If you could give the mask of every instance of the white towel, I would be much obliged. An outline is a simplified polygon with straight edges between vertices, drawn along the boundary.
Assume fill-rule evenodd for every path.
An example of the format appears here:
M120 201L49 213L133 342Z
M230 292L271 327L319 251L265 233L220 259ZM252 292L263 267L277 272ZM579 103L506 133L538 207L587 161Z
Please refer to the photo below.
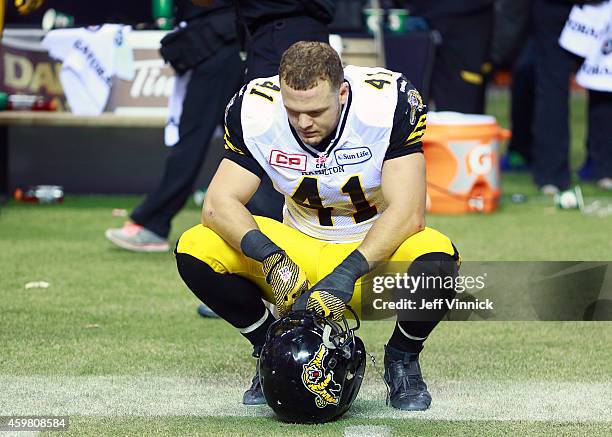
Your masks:
M165 128L165 145L169 147L176 145L180 138L179 132L181 115L182 117L183 106L187 88L192 75L192 69L181 75L177 75L175 78L173 92L169 99L168 104L169 113L167 122Z
M612 1L608 0L596 5L574 6L567 21L559 40L560 45L567 50L585 59L576 77L577 83L585 88L598 91L612 92Z
M60 71L60 79L67 99L74 114L79 115L99 115L104 109L109 97L113 76L126 80L134 79L133 52L127 41L127 35L131 27L115 24L106 24L98 27L53 30L46 35L41 44L49 51L50 56L62 61L62 67Z

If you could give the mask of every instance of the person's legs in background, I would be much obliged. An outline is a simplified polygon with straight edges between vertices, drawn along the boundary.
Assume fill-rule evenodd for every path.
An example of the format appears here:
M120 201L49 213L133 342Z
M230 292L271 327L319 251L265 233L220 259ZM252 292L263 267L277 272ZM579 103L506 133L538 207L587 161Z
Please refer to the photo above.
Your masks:
M576 58L560 46L558 40L572 6L549 0L535 0L533 6L534 39L536 60L535 71L535 98L533 132L533 162L532 169L535 183L539 186L544 194L553 194L570 186L569 147L570 142L568 113L569 109L569 78L576 66Z
M250 43L247 62L247 81L257 78L277 75L282 55L294 43L300 41L312 41L329 42L329 31L326 25L312 18L304 16L297 16L275 20L260 27L253 33Z
M479 114L484 112L486 76L491 68L489 62L493 25L494 10L492 5L479 10L466 13L445 15L428 19L430 26L441 34L442 42L436 49L436 57L431 82L431 90L430 97L435 103L436 111L453 111Z
M593 176L600 187L608 190L612 190L612 92L602 92L589 90L588 117L588 140L589 150L593 167Z
M135 251L165 251L169 250L168 239L172 219L184 205L190 195L208 150L208 146L216 127L222 120L224 109L227 103L240 86L242 82L244 66L239 56L238 45L234 44L223 49L211 59L204 62L193 69L186 91L179 127L179 141L170 149L162 178L159 184L131 214L132 224L128 224L123 228L107 230L106 235L109 240L123 248Z
M522 49L512 69L511 102L511 115L512 137L509 144L503 167L508 170L523 170L531 163L533 136L532 132L533 118L533 108L535 93L534 85L535 77L535 54L533 41L529 40Z

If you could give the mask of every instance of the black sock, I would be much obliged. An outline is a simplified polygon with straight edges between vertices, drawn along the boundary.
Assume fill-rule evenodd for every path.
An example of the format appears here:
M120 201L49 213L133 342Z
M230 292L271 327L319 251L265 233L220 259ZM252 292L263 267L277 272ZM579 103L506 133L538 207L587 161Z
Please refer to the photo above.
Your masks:
M266 309L265 316L264 314L265 320L263 317L252 325L244 329L240 330L243 336L250 341L254 348L253 357L259 357L259 353L265 342L268 329L272 323L277 319Z
M270 323L269 319L273 318L263 303L261 290L252 282L240 276L232 274L221 274L216 272L204 262L188 254L177 253L176 258L179 274L185 283L196 296L222 318L241 331L252 326L262 319L265 314L269 315L260 326L245 337L254 339L258 345L265 336L265 331Z
M405 322L401 321L396 323L396 325L392 335L388 342L388 345L395 349L405 352L419 354L423 348L423 344L425 340L437 324L439 322Z

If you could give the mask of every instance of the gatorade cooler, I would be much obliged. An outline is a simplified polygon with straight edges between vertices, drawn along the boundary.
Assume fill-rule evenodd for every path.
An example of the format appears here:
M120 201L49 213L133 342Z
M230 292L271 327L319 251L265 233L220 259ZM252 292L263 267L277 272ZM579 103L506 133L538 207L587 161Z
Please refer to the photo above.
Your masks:
M477 212L490 213L497 208L500 195L500 181L498 151L500 139L509 138L509 131L500 128L494 116L456 113L452 112L428 112L427 117L427 129L423 139L427 176L427 211L436 214L463 214L469 212Z

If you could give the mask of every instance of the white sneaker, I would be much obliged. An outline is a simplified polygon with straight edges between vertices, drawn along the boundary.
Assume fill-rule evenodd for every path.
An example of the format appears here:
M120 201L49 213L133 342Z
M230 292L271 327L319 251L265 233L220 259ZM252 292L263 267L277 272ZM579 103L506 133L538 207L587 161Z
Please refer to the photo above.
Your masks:
M556 186L552 184L547 184L540 187L540 192L545 195L549 195L550 196L558 194L561 190Z
M106 238L114 244L123 249L136 252L165 252L169 251L169 245L167 240L139 225L131 222L126 222L122 228L107 229L105 233Z
M610 177L604 177L606 178L599 179L597 183L598 187L599 187L606 190L612 190L612 178Z

